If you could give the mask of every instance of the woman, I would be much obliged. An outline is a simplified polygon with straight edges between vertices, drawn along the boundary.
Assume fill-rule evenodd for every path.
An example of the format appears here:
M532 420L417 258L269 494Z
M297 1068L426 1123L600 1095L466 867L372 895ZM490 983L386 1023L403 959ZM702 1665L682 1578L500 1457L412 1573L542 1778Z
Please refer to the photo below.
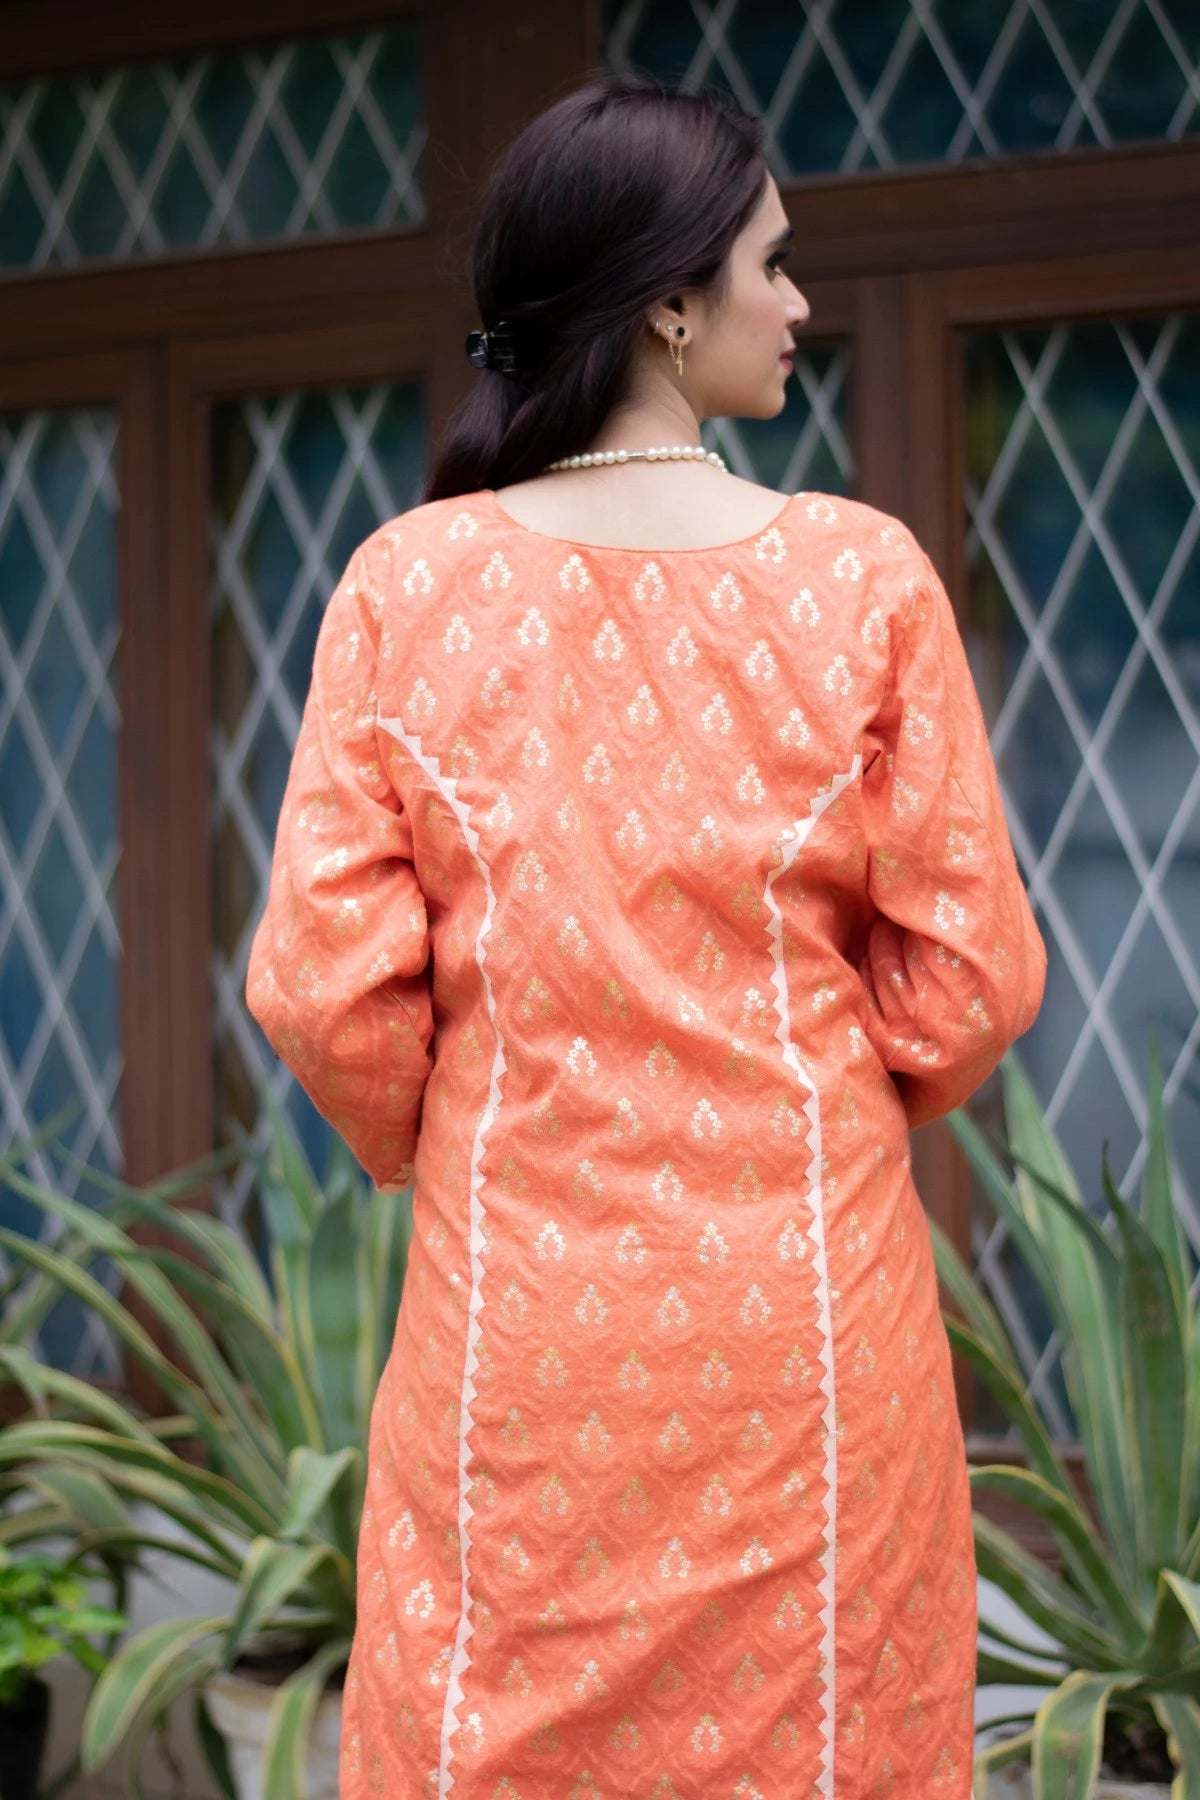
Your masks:
M359 1567L360 1620L346 1687L342 1795L475 1800L923 1800L970 1795L976 1615L967 1472L927 1227L909 1172L908 1129L962 1102L1036 1015L1045 956L1015 867L982 720L946 593L905 525L863 504L806 492L788 498L733 476L697 443L705 417L777 415L806 303L783 269L787 218L762 156L762 124L708 98L603 78L552 106L508 148L484 197L474 254L479 384L449 426L424 500L358 549L325 615L248 979L248 1002L272 1043L381 1186L414 1186L414 1244L394 1344L375 1404Z

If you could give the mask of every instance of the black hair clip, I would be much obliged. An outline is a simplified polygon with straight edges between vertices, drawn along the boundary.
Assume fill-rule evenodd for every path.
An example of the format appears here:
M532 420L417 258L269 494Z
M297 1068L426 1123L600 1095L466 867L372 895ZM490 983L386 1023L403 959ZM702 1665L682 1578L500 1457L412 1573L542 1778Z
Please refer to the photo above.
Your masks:
M502 321L492 330L474 330L468 333L466 339L466 350L468 358L474 367L492 369L507 375L516 375L517 366L509 328L506 322Z

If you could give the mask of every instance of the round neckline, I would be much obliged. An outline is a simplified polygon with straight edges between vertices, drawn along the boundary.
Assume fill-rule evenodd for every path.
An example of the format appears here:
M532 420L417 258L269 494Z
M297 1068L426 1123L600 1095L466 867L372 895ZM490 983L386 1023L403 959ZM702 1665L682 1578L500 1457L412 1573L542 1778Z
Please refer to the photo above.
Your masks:
M576 550L609 551L621 554L646 557L712 555L738 549L755 543L779 524L798 494L786 496L780 510L758 530L742 538L712 545L673 547L635 547L589 543L543 532L516 519L502 507L494 490L486 488L479 491L487 496L494 510L509 526L530 536Z

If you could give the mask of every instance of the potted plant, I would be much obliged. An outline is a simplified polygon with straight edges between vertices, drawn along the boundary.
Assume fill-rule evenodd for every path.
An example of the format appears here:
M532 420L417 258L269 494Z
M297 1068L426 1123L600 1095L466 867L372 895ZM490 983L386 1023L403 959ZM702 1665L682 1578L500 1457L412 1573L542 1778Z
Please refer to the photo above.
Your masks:
M38 1670L65 1651L95 1675L104 1665L127 1621L124 1612L128 1573L136 1558L118 1549L94 1552L88 1536L97 1525L109 1526L127 1517L122 1501L101 1481L49 1465L22 1468L17 1462L0 1462L0 1796L8 1800L36 1791L52 1698ZM10 1343L0 1349L25 1366L25 1379L19 1384L36 1413L45 1414L46 1392L34 1359ZM0 1290L0 1335L23 1308L9 1305L21 1283L10 1269ZM86 1583L98 1578L107 1581L114 1605L102 1607L86 1603ZM80 1772L77 1757L55 1775L46 1796L73 1782ZM73 1378L60 1371L47 1370L48 1382L71 1384ZM10 1389L4 1396L5 1416L12 1420L14 1394ZM102 1651L89 1641L95 1631L108 1635ZM11 1365L0 1365L0 1374L11 1371Z
M89 1639L97 1633L117 1634L127 1622L121 1613L89 1603L86 1572L75 1559L65 1560L43 1551L17 1558L0 1542L0 1792L5 1800L35 1800L49 1719L50 1691L40 1672L44 1666L66 1652L95 1675L104 1667L105 1656Z
M412 1229L409 1197L378 1193L338 1142L322 1186L313 1182L281 1115L271 1106L267 1150L241 1149L255 1164L266 1273L255 1245L215 1217L177 1203L211 1173L211 1161L140 1191L88 1171L109 1197L95 1209L41 1187L10 1158L4 1179L70 1234L74 1255L0 1228L0 1247L97 1313L168 1395L179 1416L155 1423L82 1383L56 1391L58 1416L18 1423L0 1437L0 1461L45 1464L103 1482L126 1500L150 1503L172 1520L179 1535L153 1545L222 1577L233 1593L223 1613L167 1617L124 1643L94 1688L83 1723L82 1767L95 1771L124 1742L128 1777L134 1779L147 1738L179 1695L195 1690L198 1732L215 1777L228 1793L265 1791L274 1800L335 1795L340 1692L355 1622L356 1557L371 1404L391 1344ZM114 1267L156 1323L161 1344L87 1266L99 1260ZM129 1549L132 1528L118 1523L89 1539L96 1547ZM23 1381L28 1364L0 1343L0 1366ZM138 1243L133 1227L151 1225L156 1244ZM180 1437L196 1439L202 1457L188 1460ZM324 1775L307 1760L324 1743Z
M1039 1800L1066 1795L1169 1793L1177 1800L1200 1793L1200 1336L1188 1254L1173 1198L1159 1065L1151 1050L1145 1175L1137 1208L1120 1195L1104 1157L1103 1177L1109 1217L1103 1222L1090 1212L1017 1057L1010 1052L1002 1067L1007 1149L999 1155L964 1112L952 1116L952 1128L1039 1290L1061 1336L1063 1379L1076 1426L1089 1498L1085 1500L1026 1382L1006 1328L943 1233L932 1226L938 1272L954 1309L944 1314L951 1342L991 1391L1020 1440L1028 1466L993 1465L971 1469L972 1489L1018 1503L1049 1527L1062 1566L1053 1568L977 1511L974 1524L978 1567L1058 1649L988 1626L978 1655L978 1681L1044 1688L1042 1702L1003 1722L1004 1733L978 1754L975 1793L1033 1794Z

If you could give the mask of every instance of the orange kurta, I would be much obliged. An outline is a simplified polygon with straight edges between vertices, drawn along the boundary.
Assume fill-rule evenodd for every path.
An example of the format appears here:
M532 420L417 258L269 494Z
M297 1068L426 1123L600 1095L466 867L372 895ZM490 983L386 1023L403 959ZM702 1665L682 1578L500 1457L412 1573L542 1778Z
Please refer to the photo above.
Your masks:
M1014 862L980 712L948 600L929 561L901 523L859 502L801 492L761 534L714 549L651 552L577 545L518 526L485 491L419 506L378 530L355 554L325 616L277 838L269 904L253 944L247 1000L272 1043L381 1186L414 1182L415 1238L392 1352L375 1403L359 1566L360 1618L345 1695L342 1800L703 1800L968 1800L971 1778L976 1595L966 1464L926 1222L909 1174L908 1129L965 1099L1036 1013L1045 957Z

